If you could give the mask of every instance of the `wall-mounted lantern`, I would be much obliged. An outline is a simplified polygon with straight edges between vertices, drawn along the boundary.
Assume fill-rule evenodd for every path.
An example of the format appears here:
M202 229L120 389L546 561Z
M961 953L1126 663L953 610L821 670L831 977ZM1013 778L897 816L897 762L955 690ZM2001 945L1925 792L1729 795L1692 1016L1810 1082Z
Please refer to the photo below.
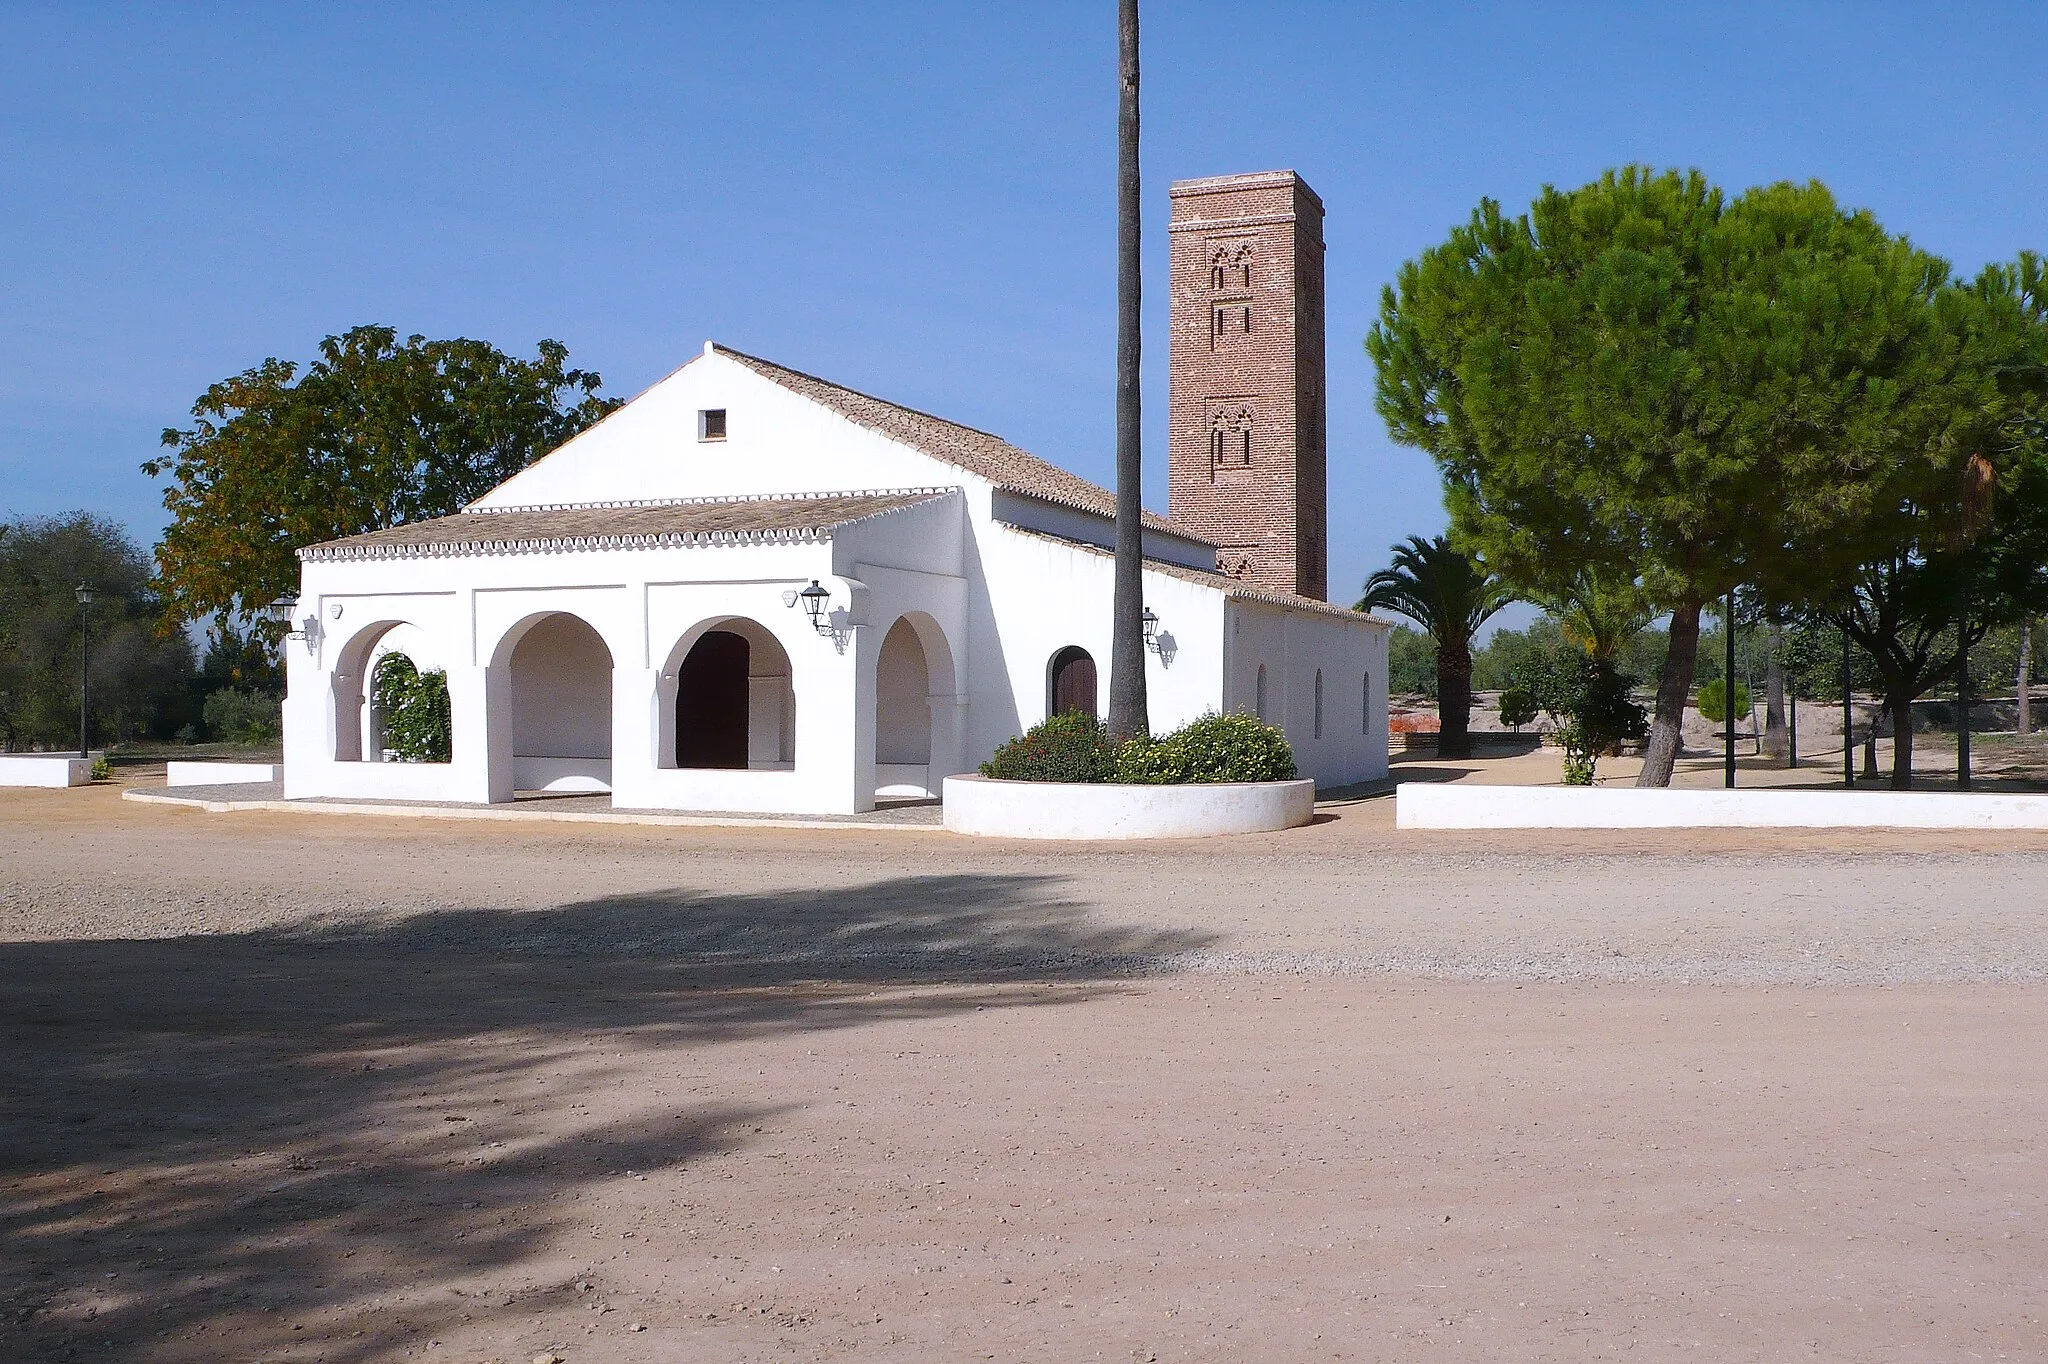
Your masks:
M826 615L830 599L830 591L822 587L817 579L813 579L808 586L800 591L793 590L782 593L785 606L794 607L801 603L814 630L821 635L833 635L836 629Z
M1144 641L1147 648L1157 652L1160 626L1160 619L1150 607L1145 606L1142 613L1141 622Z

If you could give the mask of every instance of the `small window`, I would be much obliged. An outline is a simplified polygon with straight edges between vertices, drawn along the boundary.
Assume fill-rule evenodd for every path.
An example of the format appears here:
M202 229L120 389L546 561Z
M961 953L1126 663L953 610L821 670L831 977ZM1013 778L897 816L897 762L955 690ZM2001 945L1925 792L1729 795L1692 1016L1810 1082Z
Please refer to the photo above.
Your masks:
M1267 689L1267 671L1265 665L1260 664L1257 669L1255 685L1255 712L1258 719L1265 722L1268 718Z
M1252 461L1252 430L1247 426L1241 432L1241 460L1243 464L1248 466Z
M1219 264L1212 269L1211 282L1213 288L1220 289L1225 288L1225 267Z
M1219 338L1226 334L1229 328L1230 311L1227 307L1214 309L1213 322L1213 333L1215 337Z
M1369 671L1363 678L1362 693L1362 720L1361 733L1370 737L1372 730L1373 712L1371 678Z
M727 413L725 409L708 409L699 411L699 441L724 441L727 436Z
M1252 331L1252 307L1247 304L1242 309L1242 325L1244 334L1250 335Z
M1320 740L1323 736L1324 714L1324 688L1322 671L1318 669L1314 676L1313 693L1313 737Z

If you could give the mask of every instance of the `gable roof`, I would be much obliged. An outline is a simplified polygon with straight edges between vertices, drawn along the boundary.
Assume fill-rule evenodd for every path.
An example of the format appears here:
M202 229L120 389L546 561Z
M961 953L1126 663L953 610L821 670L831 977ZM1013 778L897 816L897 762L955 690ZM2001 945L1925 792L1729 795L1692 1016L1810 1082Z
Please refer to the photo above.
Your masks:
M929 456L968 471L1008 491L1113 518L1117 512L1114 493L1058 467L994 435L838 385L823 379L714 343L711 349L757 374L848 419ZM1198 543L1209 543L1148 510L1142 517L1146 528Z
M888 492L694 499L660 502L479 509L391 527L307 547L299 557L312 560L441 556L473 554L657 548L694 545L827 540L834 530L857 521L953 495L958 489L926 488Z

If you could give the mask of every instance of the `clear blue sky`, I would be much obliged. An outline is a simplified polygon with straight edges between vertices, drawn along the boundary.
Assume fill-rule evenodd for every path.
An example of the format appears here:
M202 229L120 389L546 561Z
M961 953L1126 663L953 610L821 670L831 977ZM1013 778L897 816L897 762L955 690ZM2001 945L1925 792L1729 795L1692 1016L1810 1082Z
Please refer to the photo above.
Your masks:
M1114 3L224 7L11 5L0 11L0 516L88 508L119 518L150 542L163 524L157 489L136 469L207 384L273 356L306 359L321 336L372 320L435 336L473 335L523 353L552 336L626 397L690 357L707 336L997 433L1103 483L1112 477ZM1164 506L1165 189L1172 178L1292 166L1328 204L1332 596L1346 598L1398 537L1444 524L1433 466L1385 438L1361 342L1392 272L1489 195L1520 207L1546 182L1575 185L1627 160L1700 168L1726 187L1813 176L1966 270L2048 242L2048 5L1216 5L1154 0L1146 8L1147 502Z

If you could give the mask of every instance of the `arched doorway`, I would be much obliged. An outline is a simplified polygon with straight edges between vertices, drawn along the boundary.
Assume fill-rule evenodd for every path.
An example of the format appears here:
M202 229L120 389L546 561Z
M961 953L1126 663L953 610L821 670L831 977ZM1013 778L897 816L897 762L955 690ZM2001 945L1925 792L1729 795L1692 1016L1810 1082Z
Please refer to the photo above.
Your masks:
M1090 715L1098 714L1096 665L1088 651L1077 646L1068 646L1058 651L1051 659L1049 715L1078 712Z
M383 761L385 757L384 718L376 706L375 679L381 661L394 655L406 657L421 673L438 667L433 637L412 622L386 620L363 626L341 647L331 678L334 716L334 757L338 762Z
M930 794L931 728L930 669L918 632L907 618L899 618L886 634L877 659L875 749L878 795L922 796Z
M672 766L685 769L774 770L790 767L794 760L795 707L791 668L787 655L771 633L752 621L733 618L699 634L674 669L674 710Z
M519 791L609 791L611 787L612 727L612 657L600 634L586 622L564 612L542 616L525 630L514 646L509 662L513 786Z

